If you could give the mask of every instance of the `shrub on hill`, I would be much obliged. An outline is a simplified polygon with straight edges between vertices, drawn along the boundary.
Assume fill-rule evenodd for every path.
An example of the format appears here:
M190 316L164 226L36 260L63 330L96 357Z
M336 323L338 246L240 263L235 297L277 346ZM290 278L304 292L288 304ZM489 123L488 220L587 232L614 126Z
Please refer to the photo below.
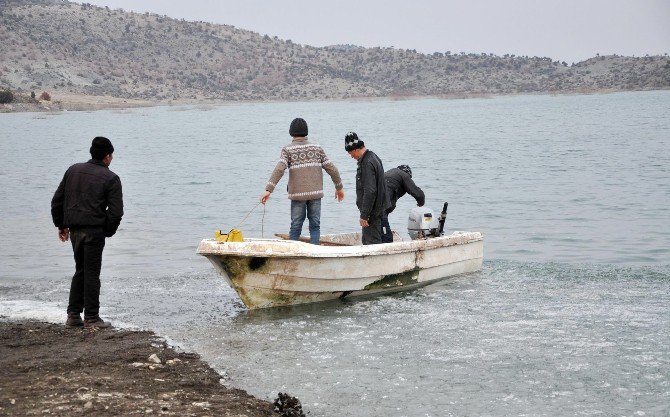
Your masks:
M14 96L12 92L9 90L0 90L0 104L5 104L10 103L14 100Z

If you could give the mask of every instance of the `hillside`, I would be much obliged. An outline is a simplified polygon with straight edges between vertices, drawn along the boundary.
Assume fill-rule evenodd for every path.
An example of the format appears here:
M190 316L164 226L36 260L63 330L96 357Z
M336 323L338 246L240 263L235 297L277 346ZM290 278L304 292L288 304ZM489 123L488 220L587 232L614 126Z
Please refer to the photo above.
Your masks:
M55 98L65 94L104 96L155 101L186 100L300 100L363 97L454 96L547 92L565 93L610 90L662 89L670 87L670 58L663 56L640 57L600 56L572 65L547 58L443 53L426 54L390 48L365 48L348 45L319 48L299 44L225 25L185 21L152 14L140 14L61 1L46 0L22 1L0 0L0 87L20 92L47 91Z

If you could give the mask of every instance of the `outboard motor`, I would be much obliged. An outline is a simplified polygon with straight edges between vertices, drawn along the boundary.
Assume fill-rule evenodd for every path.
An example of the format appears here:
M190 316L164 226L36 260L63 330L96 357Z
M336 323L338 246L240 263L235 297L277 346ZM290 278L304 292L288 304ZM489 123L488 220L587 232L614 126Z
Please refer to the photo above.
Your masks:
M446 219L446 215L448 203L445 202L442 213L439 217L436 217L432 209L425 207L419 207L413 208L410 212L408 222L408 231L409 235L412 240L419 239L423 239L431 237L438 237L443 235L444 223Z

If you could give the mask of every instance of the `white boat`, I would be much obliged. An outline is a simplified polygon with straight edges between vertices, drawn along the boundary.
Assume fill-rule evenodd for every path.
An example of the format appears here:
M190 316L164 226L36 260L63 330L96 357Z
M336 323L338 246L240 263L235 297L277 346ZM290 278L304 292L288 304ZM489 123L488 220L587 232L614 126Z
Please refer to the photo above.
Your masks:
M197 253L208 258L249 309L265 308L331 300L340 298L404 290L428 284L459 274L481 270L483 258L483 235L479 232L455 232L449 235L374 245L362 245L360 233L350 233L321 236L322 245L312 245L306 242L272 239L246 239L242 242L219 242L215 239L205 239L200 242Z

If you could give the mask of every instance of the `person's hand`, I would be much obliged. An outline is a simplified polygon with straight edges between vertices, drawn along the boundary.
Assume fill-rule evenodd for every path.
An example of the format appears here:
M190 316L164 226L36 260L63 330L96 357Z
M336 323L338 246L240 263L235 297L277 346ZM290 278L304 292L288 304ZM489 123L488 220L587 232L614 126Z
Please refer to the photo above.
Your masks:
M335 190L335 197L339 203L340 202L344 199L344 193L343 189L338 189L340 190Z
M364 219L360 218L362 219L359 219L360 226L364 228L369 226L368 220Z
M265 204L269 198L271 193L270 191L265 191L263 195L262 195L260 199L260 203Z
M65 242L69 240L69 229L67 228L63 229L59 229L58 235L59 239L63 242Z

